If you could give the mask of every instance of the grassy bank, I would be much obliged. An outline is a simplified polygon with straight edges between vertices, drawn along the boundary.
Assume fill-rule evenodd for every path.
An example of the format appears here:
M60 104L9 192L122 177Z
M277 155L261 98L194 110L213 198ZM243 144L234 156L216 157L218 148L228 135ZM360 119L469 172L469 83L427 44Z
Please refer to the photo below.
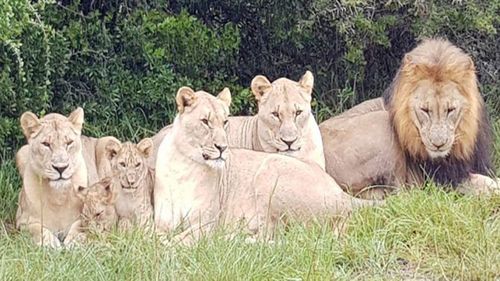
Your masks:
M319 222L307 227L295 223L286 231L280 232L274 244L247 244L242 236L228 242L217 235L202 241L192 248L177 246L164 246L154 237L150 237L138 231L126 234L113 233L105 237L93 237L91 244L82 248L73 250L53 250L34 247L27 235L13 230L12 223L15 213L19 181L12 162L7 160L0 172L1 199L0 250L0 280L122 280L354 280L420 280L425 279L494 280L500 278L500 197L486 198L463 197L453 193L446 193L431 185L421 189L391 197L385 207L357 212L350 221L345 235L338 237L327 224Z

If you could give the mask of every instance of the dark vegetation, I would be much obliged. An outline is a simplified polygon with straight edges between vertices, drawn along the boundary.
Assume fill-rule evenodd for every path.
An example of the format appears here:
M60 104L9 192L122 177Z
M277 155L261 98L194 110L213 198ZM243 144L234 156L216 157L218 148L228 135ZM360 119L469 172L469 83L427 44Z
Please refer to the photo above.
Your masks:
M175 113L174 94L180 86L186 85L216 93L227 86L232 90L234 102L233 115L254 113L255 105L248 87L251 79L259 73L274 79L284 76L297 80L308 68L315 74L316 81L314 106L318 119L322 120L363 100L380 95L390 82L404 53L413 48L420 38L432 36L446 37L472 55L476 63L480 82L491 112L500 104L498 81L499 52L498 17L500 1L454 1L294 0L288 1L194 0L119 0L43 1L7 0L0 3L0 145L7 148L1 155L10 157L23 141L18 119L24 111L30 110L38 114L53 112L68 113L77 106L83 106L86 114L85 134L97 136L111 134L126 139L135 139L152 134L173 119Z

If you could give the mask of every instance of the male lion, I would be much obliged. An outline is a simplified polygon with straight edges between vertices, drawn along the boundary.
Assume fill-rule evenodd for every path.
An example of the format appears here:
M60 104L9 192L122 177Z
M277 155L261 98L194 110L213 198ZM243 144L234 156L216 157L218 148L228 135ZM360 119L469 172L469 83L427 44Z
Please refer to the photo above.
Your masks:
M317 216L325 215L329 217L345 215L360 207L373 205L374 202L354 198L343 192L333 179L324 172L318 165L306 163L294 158L278 154L272 154L243 149L229 149L227 132L229 108L231 96L227 87L216 97L202 91L195 92L186 86L178 90L176 98L179 113L175 119L171 132L164 139L160 147L156 167L156 177L154 195L155 221L157 229L161 231L170 231L179 226L187 229L180 237L186 243L191 238L197 239L202 233L216 225L231 225L235 223L245 223L248 231L255 235L264 235L264 230L268 230L271 235L273 227L280 220L292 218L302 220L309 220Z
M87 186L87 170L82 153L82 143L80 138L84 116L83 110L79 107L67 117L55 113L49 114L40 119L34 113L26 112L21 117L21 126L28 141L26 159L23 159L23 185L20 193L16 221L17 228L28 230L36 244L56 247L72 243L69 238L74 237L74 233L79 231L76 222L81 212L82 203L75 193L75 186Z
M320 124L325 150L327 172L334 177L342 187L356 193L362 192L366 187L374 185L387 185L398 186L406 184L421 184L427 179L432 178L437 184L456 186L460 191L473 193L490 192L496 188L496 182L487 176L491 174L491 130L483 100L479 91L473 62L469 56L446 40L438 39L430 39L423 42L405 56L398 73L382 99L376 99L365 102L338 116L330 119Z
M310 163L316 163L324 170L325 162L321 137L318 126L311 112L311 103L314 78L311 71L307 71L298 82L284 78L280 78L271 83L266 77L259 75L254 78L251 83L251 89L258 103L258 112L256 116L234 117L229 117L227 129L230 148L242 148L273 153L288 155ZM166 127L153 137L154 144L159 144L171 128ZM154 152L153 163L156 158Z
M107 157L111 164L111 169L109 173L116 183L117 187L118 197L115 204L119 220L119 228L124 230L128 229L133 225L138 225L142 227L152 224L153 215L152 196L154 185L154 170L148 166L148 161L153 149L153 142L150 138L146 138L135 144L129 142L121 143L115 139L109 140L105 147Z

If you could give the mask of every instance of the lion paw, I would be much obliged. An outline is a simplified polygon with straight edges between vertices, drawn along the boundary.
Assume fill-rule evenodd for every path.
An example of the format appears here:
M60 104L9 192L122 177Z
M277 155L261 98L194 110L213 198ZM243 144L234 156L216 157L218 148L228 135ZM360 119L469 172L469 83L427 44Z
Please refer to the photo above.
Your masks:
M59 248L62 246L61 242L54 234L47 230L43 230L42 237L35 243L39 246L42 246L52 248Z
M70 249L81 246L82 245L85 243L87 237L86 236L84 233L78 233L78 234L71 236L66 237L65 241L64 239L64 244L66 248L70 248Z

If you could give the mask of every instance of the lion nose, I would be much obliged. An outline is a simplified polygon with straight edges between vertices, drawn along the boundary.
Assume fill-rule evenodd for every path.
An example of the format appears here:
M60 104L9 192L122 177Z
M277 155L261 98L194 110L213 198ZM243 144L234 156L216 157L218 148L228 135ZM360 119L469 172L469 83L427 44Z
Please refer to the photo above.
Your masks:
M437 151L438 150L444 146L447 142L447 139L445 138L441 138L437 140L434 140L431 142L434 147L435 147Z
M436 148L438 150L442 147L443 147L445 143L444 142L442 143L437 143L439 144L433 143L433 144Z
M62 166L58 166L52 165L52 166L55 170L59 172L59 173L61 176L63 172L67 169L69 165Z
M127 174L126 178L129 185L133 185L135 182L135 176L132 174Z
M219 150L221 154L227 149L227 145L219 145L215 144L214 146Z
M296 138L293 140L289 141L282 138L281 137L281 141L287 145L289 149L290 147L291 149L291 145L298 139Z

